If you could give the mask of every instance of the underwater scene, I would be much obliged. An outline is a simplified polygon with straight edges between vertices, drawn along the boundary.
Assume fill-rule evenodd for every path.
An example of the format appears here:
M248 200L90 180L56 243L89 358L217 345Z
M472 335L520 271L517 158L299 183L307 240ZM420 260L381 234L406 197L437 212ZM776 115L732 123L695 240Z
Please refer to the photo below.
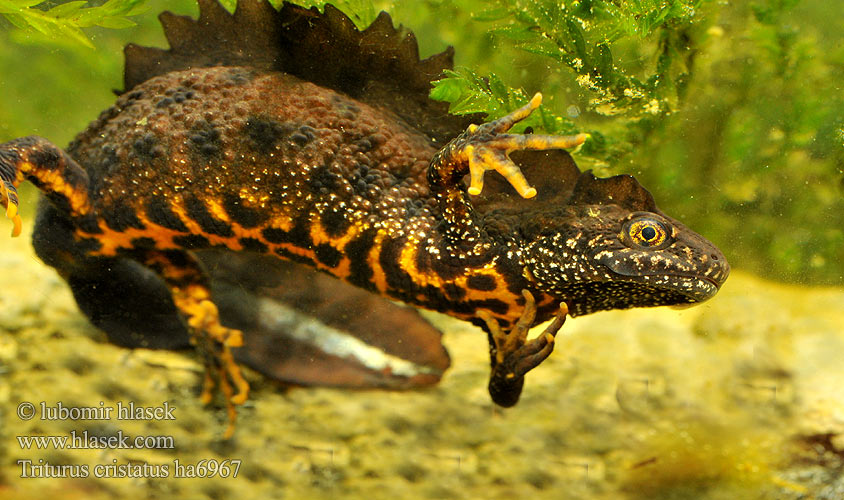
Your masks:
M641 0L473 0L286 2L259 0L0 0L0 353L0 499L60 498L323 499L327 498L656 500L844 500L844 29L837 4L818 0Z

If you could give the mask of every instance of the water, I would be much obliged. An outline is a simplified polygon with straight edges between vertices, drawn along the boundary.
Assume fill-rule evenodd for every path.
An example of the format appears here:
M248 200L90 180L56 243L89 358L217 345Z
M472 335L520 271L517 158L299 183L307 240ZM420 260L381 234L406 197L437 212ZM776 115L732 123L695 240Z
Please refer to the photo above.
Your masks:
M34 257L30 242L37 192L28 185L20 190L25 224L21 238L0 238L0 441L0 498L111 498L118 495L146 498L522 498L627 499L844 498L840 468L844 455L844 284L841 209L841 88L841 36L826 2L806 2L773 25L740 6L703 11L717 28L700 46L698 69L684 107L645 138L626 138L642 153L625 153L617 163L605 164L598 154L577 159L606 173L633 172L654 194L660 207L715 241L730 260L734 272L714 300L690 309L642 309L601 313L569 320L558 337L555 353L529 376L520 404L506 411L493 407L486 389L489 366L486 336L472 325L434 314L425 314L442 332L453 363L439 384L426 390L401 392L279 387L255 372L246 372L253 389L240 414L234 439L224 442L225 410L202 405L197 397L203 368L194 354L116 347L80 313L64 280ZM120 88L121 47L126 41L163 46L152 15L163 8L155 2L136 30L95 32L96 51L34 38L28 43L5 27L0 32L0 140L36 133L63 145L114 100L110 89ZM66 436L87 431L87 437L140 436L159 449L86 449L26 448L26 436ZM40 402L50 407L145 407L153 418L80 421L41 418ZM439 10L400 20L414 29L426 53L463 40ZM588 108L582 95L556 88L562 107ZM632 53L618 49L618 64L634 65ZM175 419L154 418L166 404ZM535 69L518 61L513 75ZM560 82L539 86L548 97ZM30 420L24 404L32 403L37 411ZM86 479L43 477L80 475L86 470ZM606 120L592 115L589 128ZM463 49L466 64L475 49Z

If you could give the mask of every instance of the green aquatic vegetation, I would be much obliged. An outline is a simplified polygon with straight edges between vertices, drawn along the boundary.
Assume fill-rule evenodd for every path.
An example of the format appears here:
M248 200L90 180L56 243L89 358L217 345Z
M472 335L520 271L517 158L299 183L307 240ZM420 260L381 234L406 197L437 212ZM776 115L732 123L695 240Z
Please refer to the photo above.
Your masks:
M691 68L694 49L688 32L695 24L702 0L617 2L596 0L562 2L555 0L537 0L530 2L498 0L484 10L473 15L474 20L495 22L489 33L508 39L518 48L555 62L554 71L570 70L575 75L577 84L590 94L589 107L597 113L610 116L621 115L634 118L665 115L676 109L678 100L684 91ZM458 87L467 95L478 94L477 77L469 70L462 70L436 83L435 87L449 86L449 95ZM653 54L646 63L628 66L613 56L614 48L624 50L624 44L632 40ZM491 85L480 91L497 98L507 93L507 89L499 89ZM491 83L498 78L490 74Z
M82 29L94 26L117 29L135 26L136 23L128 18L142 12L144 0L110 0L98 6L89 6L87 0L72 1L58 4L48 9L42 9L37 7L49 3L42 0L0 0L0 14L20 30L34 30L50 38L67 38L77 43L93 48L94 46Z
M500 0L492 10L473 15L477 22L496 20L487 31L498 40L498 50L509 44L522 52L538 55L545 67L529 66L535 73L528 78L511 68L528 67L527 55L516 55L485 74L462 68L436 83L432 96L450 102L455 113L481 112L496 117L521 104L531 93L523 89L551 89L569 99L550 102L540 120L529 125L555 133L589 131L593 138L578 152L579 161L604 173L633 173L652 188L661 205L717 241L737 266L786 280L822 283L844 282L844 227L837 216L844 211L844 154L841 137L844 97L837 82L844 81L844 53L841 33L835 29L822 2L772 0L736 5L708 2L518 2Z

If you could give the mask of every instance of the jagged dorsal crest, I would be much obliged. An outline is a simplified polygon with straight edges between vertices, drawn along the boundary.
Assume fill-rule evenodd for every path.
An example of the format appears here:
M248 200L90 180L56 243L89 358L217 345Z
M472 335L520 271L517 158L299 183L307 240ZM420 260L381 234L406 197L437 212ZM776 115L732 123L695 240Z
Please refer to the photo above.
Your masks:
M198 0L200 11L198 19L165 12L159 16L171 49L167 50L130 44L125 47L124 89L128 90L153 77L174 71L219 65L255 67L259 69L285 72L325 87L342 92L369 104L388 109L402 117L412 126L439 140L450 139L477 117L455 117L447 114L447 104L428 99L431 81L453 65L452 47L423 60L419 59L418 46L413 33L393 26L390 16L383 11L369 27L359 31L347 16L331 5L326 5L322 14L316 7L308 9L286 2L277 12L267 0L239 0L234 13L230 14L215 0Z
M564 150L528 151L514 151L510 157L522 170L531 186L536 187L537 193L536 198L526 199L520 196L503 176L487 174L484 180L484 187L480 195L472 198L473 207L480 213L484 214L497 209L520 210L527 211L534 210L539 206L559 206L567 202L581 173L570 154Z
M590 170L581 174L568 201L568 205L583 205L614 204L632 211L644 211L660 213L650 192L645 189L633 176L626 174L613 176L608 178L599 178L594 176Z
M486 176L484 189L481 195L473 199L474 206L481 213L500 208L532 210L538 205L555 207L565 205L603 205L614 204L632 211L645 211L660 213L650 192L645 189L633 176L625 174L604 178L598 178L589 170L581 172L569 153L563 150L550 150L548 151L526 151L514 152L511 156L515 163L519 165L531 185L537 189L537 197L530 199L524 199L517 195L510 184L502 177L491 175Z

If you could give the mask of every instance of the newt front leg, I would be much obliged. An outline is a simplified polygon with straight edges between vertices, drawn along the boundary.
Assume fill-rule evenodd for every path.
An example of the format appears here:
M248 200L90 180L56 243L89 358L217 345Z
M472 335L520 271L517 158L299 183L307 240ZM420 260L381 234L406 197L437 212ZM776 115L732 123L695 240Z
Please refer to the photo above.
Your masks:
M562 136L526 134L506 134L513 125L526 118L541 105L542 95L537 92L528 104L499 119L480 125L472 125L440 151L432 160L429 181L434 186L446 186L456 185L466 173L470 174L469 194L478 195L482 191L484 173L489 170L498 171L523 198L533 198L537 190L529 185L521 170L509 157L509 153L519 150L541 150L573 148L583 143L588 135Z
M528 184L521 170L509 157L510 152L521 150L542 150L572 148L583 143L587 136L583 134L572 136L528 135L506 134L513 125L530 115L541 103L541 94L537 93L528 104L504 117L481 125L472 125L435 154L430 163L428 171L428 183L438 202L442 216L447 224L445 235L454 255L463 258L483 253L484 231L476 224L473 207L467 195L478 195L482 190L484 173L489 170L495 170L505 177L521 196L530 198L536 195L536 190ZM468 173L470 178L469 188L464 187L463 179Z
M508 157L511 152L519 150L542 150L571 148L582 144L587 137L584 133L573 136L529 135L507 134L511 127L531 114L541 103L541 94L537 93L528 104L504 117L482 125L473 125L439 151L431 161L428 172L429 185L436 197L444 220L448 254L463 262L468 262L470 258L489 259L491 246L484 230L479 224L468 195L481 194L484 173L490 169L500 173L523 198L533 198L537 190L530 186L519 167ZM568 311L565 303L561 304L559 314L540 337L527 342L527 334L535 319L536 307L533 296L524 289L525 308L520 319L509 333L502 332L498 322L488 311L480 310L476 315L486 323L490 336L492 371L489 386L490 395L496 404L506 407L513 406L518 401L524 382L524 375L548 357L553 350L554 336L563 324ZM470 180L468 188L464 187L463 179L468 173Z
M517 403L523 387L525 374L543 362L553 351L556 334L565 322L568 309L565 302L561 303L559 312L541 335L527 342L527 335L536 315L536 306L533 296L526 290L522 291L525 301L525 308L519 320L509 333L503 332L494 317L482 310L478 315L486 322L491 338L490 353L492 369L489 384L489 392L494 402L503 407L511 407Z

